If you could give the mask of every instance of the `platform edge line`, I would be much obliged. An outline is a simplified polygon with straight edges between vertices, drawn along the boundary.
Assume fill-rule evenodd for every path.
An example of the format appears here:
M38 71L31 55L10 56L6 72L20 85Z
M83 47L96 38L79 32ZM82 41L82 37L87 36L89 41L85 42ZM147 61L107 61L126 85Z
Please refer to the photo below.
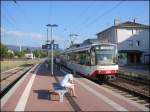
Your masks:
M29 96L30 95L30 91L34 82L35 77L38 70L41 65L41 63L36 69L34 73L32 75L26 87L23 92L23 93L20 98L15 109L15 111L24 111L25 109L26 104Z

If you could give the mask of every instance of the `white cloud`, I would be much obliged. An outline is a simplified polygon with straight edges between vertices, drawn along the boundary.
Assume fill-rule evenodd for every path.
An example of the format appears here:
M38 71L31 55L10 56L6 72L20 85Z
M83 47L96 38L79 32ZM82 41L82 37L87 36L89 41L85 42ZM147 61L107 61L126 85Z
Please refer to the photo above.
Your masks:
M18 31L8 30L4 28L1 27L1 36L5 36L17 38L30 38L37 39L41 39L45 38L45 36L41 34L32 32L24 32Z
M2 26L0 30L1 30L1 36L3 32L4 34L5 30Z
M63 49L64 49L70 45L70 42L66 40L66 38L62 36L57 34L56 36L54 33L53 38L54 39L56 44L59 44L59 47Z
M1 37L6 39L5 37L9 38L13 38L15 42L16 39L21 39L20 42L25 43L27 44L32 42L33 41L34 41L33 45L40 46L44 44L45 44L46 38L47 40L46 35L43 35L39 33L31 32L23 32L19 31L9 30L5 28L1 27ZM63 37L59 35L53 34L53 39L54 39L56 44L59 44L60 48L65 48L69 46L70 44L70 43L68 40L67 43L65 37ZM49 41L50 39L50 34L49 36Z

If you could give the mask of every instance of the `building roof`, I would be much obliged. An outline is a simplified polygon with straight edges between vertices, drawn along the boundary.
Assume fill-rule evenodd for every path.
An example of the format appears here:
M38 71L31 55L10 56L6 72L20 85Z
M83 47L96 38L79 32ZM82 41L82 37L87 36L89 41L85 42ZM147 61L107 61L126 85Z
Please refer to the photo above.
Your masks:
M95 41L97 41L97 39L87 39L82 42L84 43L91 43Z
M128 21L117 25L117 27L127 27L140 28L149 28L149 26L147 25L142 24L134 22Z
M148 25L146 25L134 22L128 21L126 21L126 22L115 25L108 28L96 34L97 35L98 35L106 31L108 31L108 30L116 27L117 28L142 28L146 29L150 28L150 26Z
M74 44L70 46L70 48L77 47L81 46L80 45L80 43L74 43Z

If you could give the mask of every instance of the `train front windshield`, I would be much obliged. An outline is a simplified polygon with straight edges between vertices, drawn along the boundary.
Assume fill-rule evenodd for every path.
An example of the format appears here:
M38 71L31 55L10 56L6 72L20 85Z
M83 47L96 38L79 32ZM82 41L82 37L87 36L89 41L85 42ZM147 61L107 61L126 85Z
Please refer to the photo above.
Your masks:
M116 52L117 49L115 45L97 45L99 46L95 46L96 61L98 65L111 65L116 64L117 60L116 58L117 54L117 50Z

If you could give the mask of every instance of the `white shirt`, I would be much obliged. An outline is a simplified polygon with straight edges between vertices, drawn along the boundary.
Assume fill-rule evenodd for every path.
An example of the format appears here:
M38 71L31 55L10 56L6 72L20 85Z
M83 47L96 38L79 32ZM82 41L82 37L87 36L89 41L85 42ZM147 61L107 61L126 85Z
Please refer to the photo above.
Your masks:
M66 85L71 82L69 82L69 80L73 80L73 75L71 74L67 74L67 76L66 74L64 78L60 83L60 85L64 87Z

